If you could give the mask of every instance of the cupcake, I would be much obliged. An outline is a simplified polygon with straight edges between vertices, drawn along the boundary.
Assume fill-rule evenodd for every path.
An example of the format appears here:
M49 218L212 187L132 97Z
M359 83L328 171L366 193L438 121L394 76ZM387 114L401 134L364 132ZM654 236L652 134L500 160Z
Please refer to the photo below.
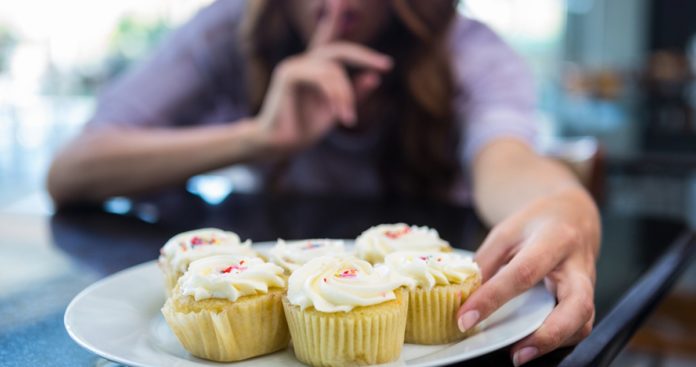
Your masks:
M438 232L434 229L423 226L410 226L406 224L400 223L398 224L384 224L372 227L362 233L356 240L356 250L359 257L368 261L374 264L382 262L385 256L392 252L403 250L407 250L437 252L447 252L452 250L447 242L440 238Z
M401 289L402 283L389 276L389 271L384 267L374 268L367 262L351 256L321 256L311 260L293 272L288 281L288 292L283 304L293 342L294 353L301 362L314 366L335 366L379 364L395 360L399 357L403 344L408 305Z
M269 252L269 260L285 269L288 275L310 260L317 257L334 254L341 254L345 253L343 241L339 240L321 239L315 239L295 241L286 241L279 239L276 244Z
M228 232L213 228L205 228L181 233L168 240L166 244L160 249L160 255L158 261L160 267L164 274L167 293L169 295L176 284L178 278L182 276L192 261L213 255L230 254L238 254L250 256L256 256L256 254L251 248L251 243L247 240L242 244L238 235L232 232Z
M458 329L456 321L456 312L473 291L479 287L481 282L481 274L478 266L471 258L452 253L425 252L415 251L397 251L386 256L384 265L391 271L392 275L408 285L407 296L409 300L408 317L405 336L405 343L426 344L443 344L460 340L468 336Z
M282 301L286 283L282 268L256 257L237 255L215 255L192 262L161 310L167 323L183 346L194 356L220 362L238 361L273 352L287 347L289 342L289 333L283 310Z

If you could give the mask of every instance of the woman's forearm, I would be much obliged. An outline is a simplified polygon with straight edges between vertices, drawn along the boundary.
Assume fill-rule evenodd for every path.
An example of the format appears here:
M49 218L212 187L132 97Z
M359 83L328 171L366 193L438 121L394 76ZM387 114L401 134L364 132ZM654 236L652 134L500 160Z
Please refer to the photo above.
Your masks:
M542 197L566 191L577 191L577 200L586 201L592 207L591 200L575 176L565 167L559 163L538 155L530 148L524 144L514 139L501 139L490 144L479 153L474 162L474 200L480 215L488 224L493 225L498 223L532 202Z
M263 148L257 132L257 125L251 120L242 120L231 124L175 129L107 129L84 133L75 139L57 155L50 169L47 182L49 192L58 205L83 201L99 201L111 196L133 194L168 185L179 183L196 174L249 160L263 154Z
M542 281L554 295L558 303L538 330L515 344L510 351L515 365L520 365L561 346L576 344L590 333L594 320L594 287L596 276L595 263L600 250L601 224L598 210L591 197L569 170L559 163L538 155L524 143L511 139L500 139L484 148L474 160L474 195L480 215L494 227L476 252L475 260L483 273L483 284L466 301L458 312L459 328L464 331L471 329L511 299Z

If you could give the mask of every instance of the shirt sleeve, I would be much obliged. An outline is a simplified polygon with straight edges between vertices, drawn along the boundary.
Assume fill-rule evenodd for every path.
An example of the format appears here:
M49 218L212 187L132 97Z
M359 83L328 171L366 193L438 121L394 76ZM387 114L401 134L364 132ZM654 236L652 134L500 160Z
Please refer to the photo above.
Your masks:
M496 139L504 137L514 137L533 146L537 130L535 86L531 71L519 55L508 46L504 41L485 25L475 20L461 17L455 21L451 35L456 94L455 99L455 108L457 117L463 125L463 135L460 153L464 163L470 163L479 151L487 144Z
M202 10L186 24L169 35L150 57L137 64L124 75L105 88L100 94L95 112L88 123L88 129L109 126L133 126L144 127L177 126L198 123L204 114L215 109L221 95L240 101L244 99L241 65L242 59L237 38L244 2L233 0L219 0Z

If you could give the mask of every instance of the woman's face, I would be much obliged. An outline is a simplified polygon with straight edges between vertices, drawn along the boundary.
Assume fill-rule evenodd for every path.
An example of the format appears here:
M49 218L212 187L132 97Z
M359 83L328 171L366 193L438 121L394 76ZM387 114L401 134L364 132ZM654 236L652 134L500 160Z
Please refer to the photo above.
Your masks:
M384 0L288 0L290 20L298 31L305 42L309 42L320 20L327 15L330 7L336 7L339 12L336 37L339 39L364 44L372 42L386 26L391 15L390 1Z

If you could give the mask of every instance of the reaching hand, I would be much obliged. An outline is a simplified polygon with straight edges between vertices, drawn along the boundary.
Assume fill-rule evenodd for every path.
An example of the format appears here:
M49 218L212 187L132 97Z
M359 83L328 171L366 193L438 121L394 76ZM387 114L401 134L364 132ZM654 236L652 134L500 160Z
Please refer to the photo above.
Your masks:
M461 330L469 329L511 299L543 280L549 290L555 294L558 304L539 329L513 346L513 362L517 366L561 346L573 345L588 335L591 330L594 319L594 302L595 262L598 255L600 231L598 211L588 194L579 188L572 188L537 200L495 227L477 252L476 259L483 272L484 283L460 308L457 319Z

